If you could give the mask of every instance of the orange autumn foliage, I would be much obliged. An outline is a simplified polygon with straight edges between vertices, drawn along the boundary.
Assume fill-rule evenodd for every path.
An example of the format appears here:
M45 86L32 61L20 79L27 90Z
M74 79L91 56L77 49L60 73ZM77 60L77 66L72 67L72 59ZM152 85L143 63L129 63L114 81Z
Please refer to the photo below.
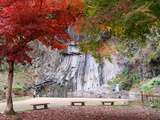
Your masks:
M0 57L5 58L10 61L21 62L31 62L31 58L26 53L32 50L29 46L28 43L34 40L37 40L47 46L51 46L51 48L55 48L62 49L66 48L66 43L70 41L71 39L68 33L67 32L67 28L70 26L74 25L74 24L81 15L83 8L83 2L80 1L82 0L73 0L72 2L69 0L0 0L0 34L1 38L4 42L0 44Z

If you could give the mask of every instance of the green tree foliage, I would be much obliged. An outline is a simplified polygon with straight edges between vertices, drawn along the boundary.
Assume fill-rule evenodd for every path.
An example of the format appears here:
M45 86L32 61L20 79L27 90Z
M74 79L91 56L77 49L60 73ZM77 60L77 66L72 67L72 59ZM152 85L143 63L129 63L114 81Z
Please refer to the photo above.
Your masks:
M103 10L107 8L107 9L111 8L114 4L117 4L115 3L119 0L86 0L86 16L94 16L98 14Z
M156 87L160 86L160 77L155 77L157 78L152 78L149 82L145 83L141 86L141 90L145 92L149 92L153 91Z
M141 83L140 82L140 76L137 72L128 70L128 68L127 68L125 69L124 70L124 71L116 77L116 78L109 82L109 84L116 85L114 84L119 84L122 89L125 90L130 90L133 86L134 85Z
M97 49L99 45L98 41L94 40L87 40L89 41L84 41L80 42L79 46L80 46L82 52L86 53L90 53L96 58L100 57L99 56L97 52Z
M86 2L85 12L86 18L85 18L87 22L82 29L87 32L89 36L95 35L99 36L101 32L105 31L109 31L111 30L113 36L116 36L118 39L119 37L117 49L119 50L126 55L130 57L133 57L136 52L140 49L144 47L148 44L148 39L145 37L151 33L151 28L156 27L158 28L158 26L160 23L160 0L85 0Z
M112 30L114 31L112 32L123 32L123 37L138 38L143 38L144 34L149 32L149 28L156 22L159 22L160 18L160 1L158 0L127 0L129 1L123 0L111 0L113 1L105 0L86 0L87 5L86 10L87 16L93 20L95 17L99 19L95 20L95 24L97 24L97 22L100 22L100 24L108 25L112 26ZM123 31L115 31L115 28L113 28L114 27L116 27L119 26L122 27ZM122 36L117 36L120 37Z

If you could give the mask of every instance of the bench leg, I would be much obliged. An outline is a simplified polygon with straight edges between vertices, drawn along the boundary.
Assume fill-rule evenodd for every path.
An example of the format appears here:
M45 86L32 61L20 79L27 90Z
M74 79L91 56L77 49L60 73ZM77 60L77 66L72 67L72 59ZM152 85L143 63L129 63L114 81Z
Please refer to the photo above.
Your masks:
M112 106L115 104L112 102L111 105Z
M105 104L106 103L102 102L102 105L105 106Z
M44 109L48 109L48 105L46 103L44 106Z
M33 106L33 109L36 110L37 110L37 108L34 104Z
M85 103L83 101L82 106L85 106Z
M74 103L71 103L71 106L74 106Z

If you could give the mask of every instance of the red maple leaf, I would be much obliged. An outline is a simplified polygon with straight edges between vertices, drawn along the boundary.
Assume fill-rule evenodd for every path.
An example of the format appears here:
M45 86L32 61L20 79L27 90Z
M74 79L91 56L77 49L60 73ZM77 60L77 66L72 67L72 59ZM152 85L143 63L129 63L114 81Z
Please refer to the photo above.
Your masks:
M81 0L75 0L72 2L68 2L71 0L0 0L0 54L0 58L6 58L9 66L8 83L8 88L6 96L7 100L6 114L7 113L13 114L14 113L12 100L12 86L13 80L14 62L18 62L22 63L27 62L31 62L32 59L26 53L32 50L29 46L28 43L35 40L39 41L45 45L47 46L51 46L51 48L54 48L63 49L66 47L66 43L68 43L71 39L68 34L67 31L68 27L73 25L74 23L81 14L82 10L82 5L79 5ZM76 2L77 4L73 4L73 2Z
M29 48L28 44L30 41L37 40L41 42L47 46L52 46L50 47L55 48L62 49L66 47L65 43L69 41L71 39L70 38L67 32L66 33L68 26L74 25L73 24L76 20L82 11L82 5L78 6L81 2L77 2L78 4L73 3L69 3L69 0L63 0L59 1L55 0L0 0L0 4L1 8L0 13L0 36L5 40L4 44L0 46L0 56L7 57L8 60L18 61L16 62L30 61L26 53L29 50L25 48ZM20 52L15 52L18 51Z

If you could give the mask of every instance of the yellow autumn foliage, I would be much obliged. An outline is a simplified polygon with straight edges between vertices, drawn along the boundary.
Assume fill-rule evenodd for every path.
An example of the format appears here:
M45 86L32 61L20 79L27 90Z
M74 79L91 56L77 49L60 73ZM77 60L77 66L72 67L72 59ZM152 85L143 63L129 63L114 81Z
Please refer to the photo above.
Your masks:
M113 31L116 37L117 36L122 36L124 34L125 30L122 26L117 26L119 25L115 26Z
M112 54L117 52L116 48L112 43L106 42L108 43L104 42L106 43L101 43L99 48L97 50L100 56L102 57L106 57L112 55Z
M101 24L99 26L100 30L105 31L111 32L112 31L112 27L107 25Z

